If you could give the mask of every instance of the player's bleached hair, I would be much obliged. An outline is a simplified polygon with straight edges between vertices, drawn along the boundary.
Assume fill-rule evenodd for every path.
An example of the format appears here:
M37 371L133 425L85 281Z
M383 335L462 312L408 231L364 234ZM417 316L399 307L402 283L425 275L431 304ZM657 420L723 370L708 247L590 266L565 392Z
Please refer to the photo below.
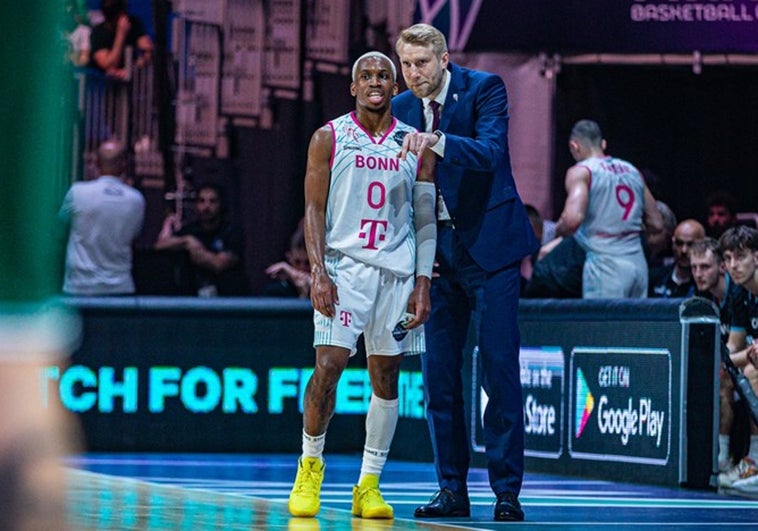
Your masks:
M443 33L433 26L423 23L419 23L402 30L396 42L396 50L399 50L402 45L407 44L422 46L431 46L432 50L437 57L441 58L444 53L448 51L446 39Z
M570 138L574 139L583 144L595 147L601 147L603 138L602 132L598 123L591 120L584 119L576 122L571 131Z
M359 63L365 59L374 58L386 60L389 64L391 69L393 82L397 80L397 73L396 68L392 60L388 56L381 52L377 51L370 51L360 56L354 63L352 69L352 80L356 82L356 75L357 77Z

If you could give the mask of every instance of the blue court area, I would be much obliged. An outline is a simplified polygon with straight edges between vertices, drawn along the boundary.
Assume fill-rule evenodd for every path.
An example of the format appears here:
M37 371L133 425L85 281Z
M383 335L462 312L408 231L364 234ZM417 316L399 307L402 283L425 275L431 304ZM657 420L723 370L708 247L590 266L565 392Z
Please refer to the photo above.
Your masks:
M414 508L427 500L437 487L432 464L389 461L382 476L381 488L385 498L395 509L396 519L387 521L355 519L350 513L351 490L359 472L360 456L328 455L320 514L315 518L291 518L286 503L296 467L297 455L193 454L92 454L67 458L69 525L74 530L114 529L143 530L243 530L432 530L553 529L695 529L758 528L758 501L741 497L720 495L711 491L620 483L532 473L527 472L521 498L527 520L520 524L492 522L494 498L489 488L485 470L471 470L469 485L472 507L471 518L421 520L412 518Z

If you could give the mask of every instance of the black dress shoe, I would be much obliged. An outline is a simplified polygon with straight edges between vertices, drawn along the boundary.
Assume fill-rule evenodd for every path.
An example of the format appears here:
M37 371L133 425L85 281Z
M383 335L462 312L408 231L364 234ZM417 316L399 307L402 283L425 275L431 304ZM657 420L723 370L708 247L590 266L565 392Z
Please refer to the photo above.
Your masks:
M470 516L470 506L469 499L461 495L457 495L448 489L441 489L432 498L429 503L417 507L414 512L414 516L418 518L466 517Z
M494 513L494 521L524 521L524 513L516 495L510 492L506 492L498 495Z

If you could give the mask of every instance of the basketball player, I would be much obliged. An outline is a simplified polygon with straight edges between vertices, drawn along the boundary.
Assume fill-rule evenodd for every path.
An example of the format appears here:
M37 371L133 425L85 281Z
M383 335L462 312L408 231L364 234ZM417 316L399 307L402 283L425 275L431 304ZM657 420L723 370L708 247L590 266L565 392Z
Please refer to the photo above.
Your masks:
M719 309L721 338L731 352L741 351L746 347L745 314L745 298L747 294L744 288L735 282L726 271L718 241L709 237L692 242L689 248L689 260L694 281L697 287L697 295L707 298L715 303ZM719 373L719 441L718 468L721 473L732 467L730 452L730 436L735 420L734 387L731 377L722 367Z
M744 350L732 353L731 358L735 365L739 368L750 383L754 394L758 394L758 230L745 226L736 226L726 230L719 239L725 265L732 279L746 290L745 303L745 325L748 347ZM731 468L718 475L718 486L748 491L753 493L758 491L758 425L750 421L750 439L748 455Z
M706 237L693 242L689 249L689 260L693 278L697 288L697 295L711 300L719 307L721 326L721 339L729 346L729 350L734 352L745 348L745 330L744 325L745 317L740 313L744 311L744 299L746 295L745 289L734 281L726 270L718 241L710 237Z
M581 120L574 125L569 140L569 148L577 164L568 169L565 180L567 197L564 209L557 223L556 233L559 237L575 234L576 241L587 251L583 272L583 298L646 298L648 286L648 270L640 239L644 221L648 232L657 233L663 229L663 221L654 199L638 170L629 162L604 155L606 144L598 124L590 120Z
M305 182L305 236L312 277L311 298L314 310L316 365L305 392L302 441L303 451L288 506L293 516L314 516L320 508L320 490L326 466L322 457L328 423L334 412L338 380L354 352L359 334L364 334L372 393L366 419L366 436L360 478L353 490L352 514L364 518L394 518L393 508L384 501L379 490L379 478L385 463L398 419L398 377L403 354L415 354L424 350L423 328L418 328L430 315L429 289L436 242L435 193L433 181L434 154L425 149L421 163L416 156L398 157L405 135L416 130L395 119L391 113L391 97L397 93L396 70L390 58L378 52L368 52L353 64L350 92L356 99L356 110L331 121L314 133L310 142Z

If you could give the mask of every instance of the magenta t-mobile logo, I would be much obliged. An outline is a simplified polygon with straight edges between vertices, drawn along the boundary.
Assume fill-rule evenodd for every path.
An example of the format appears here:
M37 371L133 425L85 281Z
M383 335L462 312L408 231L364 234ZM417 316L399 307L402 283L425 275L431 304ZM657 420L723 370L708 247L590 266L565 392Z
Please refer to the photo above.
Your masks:
M352 316L350 312L342 310L341 310L339 314L339 319L343 326L350 326L352 320Z
M359 233L359 237L368 241L362 248L375 250L378 249L377 243L385 240L388 222L385 220L361 219L361 227L362 231Z

